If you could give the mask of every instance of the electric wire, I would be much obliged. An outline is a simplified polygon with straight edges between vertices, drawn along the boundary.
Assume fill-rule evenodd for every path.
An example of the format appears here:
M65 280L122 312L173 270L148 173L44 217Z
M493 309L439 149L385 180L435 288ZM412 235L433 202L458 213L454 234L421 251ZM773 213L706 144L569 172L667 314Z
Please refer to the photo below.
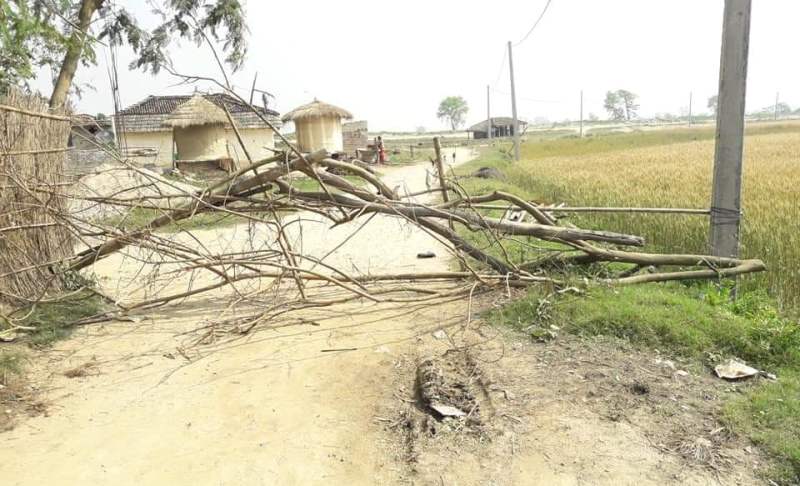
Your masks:
M553 0L548 0L544 7L542 11L536 21L530 29L521 40L512 45L516 47L520 45L527 40L539 24L542 19L546 13L552 1Z

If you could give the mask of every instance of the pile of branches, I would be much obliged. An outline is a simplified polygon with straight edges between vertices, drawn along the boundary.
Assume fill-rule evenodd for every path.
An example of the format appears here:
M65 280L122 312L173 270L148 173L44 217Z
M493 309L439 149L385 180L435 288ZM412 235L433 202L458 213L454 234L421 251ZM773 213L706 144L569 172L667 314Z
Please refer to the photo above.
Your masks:
M145 171L109 152L125 169L137 172L156 187L167 185L175 189L168 194L131 197L116 195L80 195L83 202L158 212L146 223L133 226L84 217L51 204L52 198L78 199L41 187L31 193L41 209L83 246L77 253L54 264L48 261L47 270L55 274L74 275L121 251L140 262L142 273L150 272L155 290L137 301L123 303L116 298L117 314L161 305L212 292L230 297L230 307L240 304L255 306L249 315L229 320L240 333L295 310L354 301L427 303L448 298L461 298L481 289L550 285L556 288L568 285L554 269L607 262L629 264L626 271L595 278L596 284L619 285L689 279L719 279L766 269L761 261L686 254L657 254L635 251L646 243L640 236L561 225L543 207L506 192L472 195L440 172L446 190L439 187L409 194L388 186L365 163L334 160L325 150L303 155L286 142L290 150L259 161L248 160L244 167L202 189L191 191L149 171ZM319 215L335 227L354 222L354 234L375 216L397 218L443 242L461 264L461 271L401 274L352 274L296 249L286 232L288 224L301 224L303 218L286 217L287 212ZM183 226L193 218L210 214L239 218L269 232L253 230L248 248L209 249L194 231ZM513 261L505 247L505 242L521 238L546 241L546 250L530 261ZM499 201L527 214L527 222L487 216L475 206ZM213 277L205 282L192 278L181 291L164 292L163 280L202 273ZM297 173L317 181L318 191L298 190L291 181ZM157 230L168 225L186 228L171 236ZM450 282L446 285L418 285L420 281ZM29 305L44 299L41 295L22 303ZM468 233L482 233L481 238L464 238ZM447 195L441 203L435 196L443 191ZM256 282L260 285L244 288L243 284ZM479 239L491 245L475 245Z

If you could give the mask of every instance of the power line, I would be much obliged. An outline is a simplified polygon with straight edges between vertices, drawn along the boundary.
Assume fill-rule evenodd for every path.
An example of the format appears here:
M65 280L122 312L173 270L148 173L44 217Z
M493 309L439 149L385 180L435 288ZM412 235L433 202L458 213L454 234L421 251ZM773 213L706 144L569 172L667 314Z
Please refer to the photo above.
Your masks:
M507 53L505 49L504 49L503 53L504 52L500 67L498 71L498 73L495 80L493 84L493 89L499 82L504 70L505 64L507 57Z
M518 99L535 103L548 103L557 104L564 103L564 100L553 100L537 99L525 97L517 96ZM506 96L510 96L510 92L492 88L493 93L501 94Z
M522 39L512 46L516 47L526 41L530 35L531 35L542 19L547 11L550 5L552 0L548 0L545 6L536 21L530 29Z

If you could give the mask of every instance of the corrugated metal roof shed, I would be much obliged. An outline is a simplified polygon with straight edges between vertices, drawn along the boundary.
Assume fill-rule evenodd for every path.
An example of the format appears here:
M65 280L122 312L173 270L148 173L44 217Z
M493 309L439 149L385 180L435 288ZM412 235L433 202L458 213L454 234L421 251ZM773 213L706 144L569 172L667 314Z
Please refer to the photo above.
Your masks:
M509 117L491 117L493 127L506 126L513 126L513 118ZM477 131L482 132L488 131L488 119L471 126L465 130L472 133ZM525 127L528 123L522 120L518 120L520 127Z

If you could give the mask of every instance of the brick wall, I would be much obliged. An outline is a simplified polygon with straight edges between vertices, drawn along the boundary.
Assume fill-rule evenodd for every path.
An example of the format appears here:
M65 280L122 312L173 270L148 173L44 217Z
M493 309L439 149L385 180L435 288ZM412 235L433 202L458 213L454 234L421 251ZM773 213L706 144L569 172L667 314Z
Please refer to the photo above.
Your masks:
M343 123L342 127L343 139L343 150L346 155L355 156L356 149L361 148L366 148L369 142L368 137L368 128L367 121L354 121L356 122Z

